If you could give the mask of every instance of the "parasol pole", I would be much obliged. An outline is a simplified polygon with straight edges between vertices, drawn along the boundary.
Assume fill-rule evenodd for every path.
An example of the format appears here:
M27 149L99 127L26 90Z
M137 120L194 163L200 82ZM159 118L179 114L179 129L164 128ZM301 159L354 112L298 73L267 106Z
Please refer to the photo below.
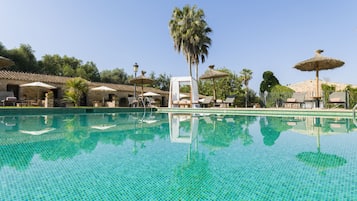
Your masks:
M213 94L214 102L216 102L216 91L214 78L212 78L213 86Z
M102 106L104 106L104 91L102 91Z
M316 97L320 97L319 90L319 70L317 66L316 71L316 94L317 92Z

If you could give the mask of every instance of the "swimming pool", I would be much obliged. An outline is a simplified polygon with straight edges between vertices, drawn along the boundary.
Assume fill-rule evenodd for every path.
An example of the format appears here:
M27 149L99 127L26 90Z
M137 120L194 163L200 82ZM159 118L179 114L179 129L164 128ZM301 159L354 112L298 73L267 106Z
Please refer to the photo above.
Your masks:
M356 151L357 139L356 126L351 119L339 117L330 118L324 117L260 116L207 114L143 113L118 113L66 114L51 115L0 116L0 175L1 181L0 200L77 200L85 198L87 200L353 200L357 199L357 156Z

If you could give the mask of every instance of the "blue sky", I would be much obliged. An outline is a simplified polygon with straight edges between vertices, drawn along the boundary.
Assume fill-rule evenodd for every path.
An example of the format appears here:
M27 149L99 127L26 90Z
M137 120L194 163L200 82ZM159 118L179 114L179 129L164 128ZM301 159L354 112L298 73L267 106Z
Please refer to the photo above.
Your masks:
M150 1L138 0L73 0L2 0L0 10L1 27L0 32L0 41L8 49L18 48L22 44L27 44L32 47L38 60L45 54L58 54L62 56L66 55L80 59L84 62L92 61L96 64L99 71L117 68L122 68L129 74L133 74L132 66L136 61L139 65L139 69L158 74L163 73L173 76L188 76L188 66L183 55L176 52L173 47L173 42L169 32L168 23L171 17L172 11L175 7L181 8L185 5L195 5L204 10L207 23L213 30L211 36L212 42L206 62L199 65L199 75L203 73L209 65L214 64L218 69L225 67L238 74L244 67L253 71L253 78L250 82L250 87L257 92L264 71L271 70L283 86L284 85L316 78L314 72L302 72L293 68L294 64L314 56L315 49L325 49L324 56L336 58L346 61L342 68L320 72L320 78L327 81L357 84L357 11L357 1L351 0L338 1L330 0L268 0L228 0L216 1L154 0Z

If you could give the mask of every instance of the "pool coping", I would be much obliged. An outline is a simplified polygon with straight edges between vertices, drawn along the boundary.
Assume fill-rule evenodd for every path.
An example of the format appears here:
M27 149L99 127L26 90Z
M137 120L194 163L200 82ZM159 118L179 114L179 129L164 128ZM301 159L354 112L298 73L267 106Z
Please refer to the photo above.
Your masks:
M230 114L233 115L253 115L257 116L261 115L278 116L315 116L334 117L338 117L353 118L353 110L347 109L303 109L271 108L158 108L158 112L186 113L212 113L224 115Z

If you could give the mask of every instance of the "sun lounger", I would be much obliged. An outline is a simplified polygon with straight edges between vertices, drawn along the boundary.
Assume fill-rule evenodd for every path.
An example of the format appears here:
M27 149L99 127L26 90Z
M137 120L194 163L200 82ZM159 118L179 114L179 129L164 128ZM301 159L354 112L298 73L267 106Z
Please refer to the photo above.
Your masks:
M11 91L0 91L0 99L3 106L5 106L10 105L15 106L17 102L17 98L15 97L13 92Z
M135 97L128 97L128 106L131 107L138 107L138 101L139 100L135 99Z
M329 95L328 103L332 104L336 107L343 106L346 110L348 107L348 93L346 92L334 92Z
M291 98L288 98L284 104L284 107L289 108L302 108L304 106L305 98L306 93L304 92L294 92Z
M228 96L223 102L221 105L221 107L225 107L226 108L230 107L233 103L235 99L235 96Z
M204 108L205 107L209 107L213 102L213 96L207 96L209 97L205 97L201 102L200 100L200 105Z

